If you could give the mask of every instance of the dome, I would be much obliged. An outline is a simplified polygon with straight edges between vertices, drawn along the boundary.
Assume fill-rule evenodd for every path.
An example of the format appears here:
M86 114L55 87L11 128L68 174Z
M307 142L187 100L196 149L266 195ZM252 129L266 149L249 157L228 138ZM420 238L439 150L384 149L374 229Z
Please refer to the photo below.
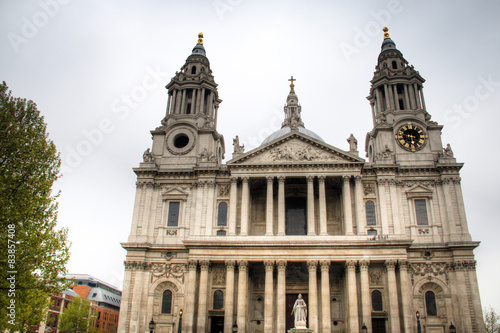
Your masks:
M286 126L273 133L266 138L262 143L261 145L264 145L273 141L286 135L292 131L290 127ZM312 131L307 129L303 127L298 127L298 131L303 134L312 138L319 141L324 142L324 140L318 135Z

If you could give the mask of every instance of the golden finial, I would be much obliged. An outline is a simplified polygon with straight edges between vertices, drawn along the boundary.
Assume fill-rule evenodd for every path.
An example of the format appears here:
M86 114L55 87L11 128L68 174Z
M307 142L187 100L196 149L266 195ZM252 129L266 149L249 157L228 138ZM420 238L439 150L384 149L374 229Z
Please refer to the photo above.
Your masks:
M383 28L384 34L384 39L389 39L390 37L388 32L388 28L386 27Z
M290 77L292 78L287 81L291 81L290 88L290 93L295 93L294 90L294 86L293 81L296 81L296 79L293 79L293 76Z
M201 31L198 35L198 40L197 44L203 44L203 34Z

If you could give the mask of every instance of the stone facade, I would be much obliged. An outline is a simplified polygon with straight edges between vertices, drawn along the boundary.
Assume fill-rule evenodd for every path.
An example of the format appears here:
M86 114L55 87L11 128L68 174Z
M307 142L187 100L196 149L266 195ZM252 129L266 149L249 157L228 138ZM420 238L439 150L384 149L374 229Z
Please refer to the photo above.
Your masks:
M441 140L442 126L431 120L423 96L423 78L404 58L386 32L368 99L372 108L373 129L367 134L365 144L368 160L358 157L357 139L350 135L348 152L327 144L315 133L305 128L292 78L282 128L268 138L257 148L247 152L235 137L232 159L223 165L225 150L224 137L217 132L219 97L201 37L185 64L168 85L167 113L160 126L152 131L153 145L144 153L144 161L136 168L137 186L130 238L122 246L127 250L119 332L148 332L151 319L156 323L155 333L177 332L180 324L183 332L231 332L234 324L242 332L285 332L293 327L290 305L302 293L307 304L307 327L314 332L360 332L365 325L368 332L417 332L417 311L422 332L448 332L452 322L459 332L484 332L473 250L480 243L472 241L467 226L459 174L462 164L457 162L449 145L444 149Z

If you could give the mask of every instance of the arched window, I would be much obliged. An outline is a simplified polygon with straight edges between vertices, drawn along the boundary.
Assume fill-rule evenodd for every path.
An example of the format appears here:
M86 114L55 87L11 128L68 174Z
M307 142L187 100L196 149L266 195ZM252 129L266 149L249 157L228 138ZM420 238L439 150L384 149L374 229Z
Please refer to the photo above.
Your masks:
M437 316L437 313L436 300L434 292L430 291L426 291L425 296L426 310L427 316Z
M397 69L397 62L396 61L392 61L392 67L393 69Z
M366 201L365 205L366 221L368 226L371 226L376 225L376 214L375 205L373 201L369 200L370 201Z
M213 310L219 310L223 308L223 304L224 298L223 292L221 290L217 290L214 292L213 303Z
M227 224L227 203L225 202L220 202L218 206L218 213L217 226L226 226Z
M172 291L170 290L165 290L163 293L162 302L161 314L171 314L172 302Z
M191 74L196 74L196 66L193 66L191 69Z
M372 310L375 311L383 311L382 295L380 291L378 290L374 290L372 293Z

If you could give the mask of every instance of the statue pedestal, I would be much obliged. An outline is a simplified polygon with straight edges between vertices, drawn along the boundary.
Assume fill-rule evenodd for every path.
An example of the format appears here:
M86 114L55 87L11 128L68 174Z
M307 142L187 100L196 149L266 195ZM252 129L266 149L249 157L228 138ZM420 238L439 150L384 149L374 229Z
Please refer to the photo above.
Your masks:
M307 328L293 328L289 330L288 329L288 333L312 333L315 332L311 329Z

